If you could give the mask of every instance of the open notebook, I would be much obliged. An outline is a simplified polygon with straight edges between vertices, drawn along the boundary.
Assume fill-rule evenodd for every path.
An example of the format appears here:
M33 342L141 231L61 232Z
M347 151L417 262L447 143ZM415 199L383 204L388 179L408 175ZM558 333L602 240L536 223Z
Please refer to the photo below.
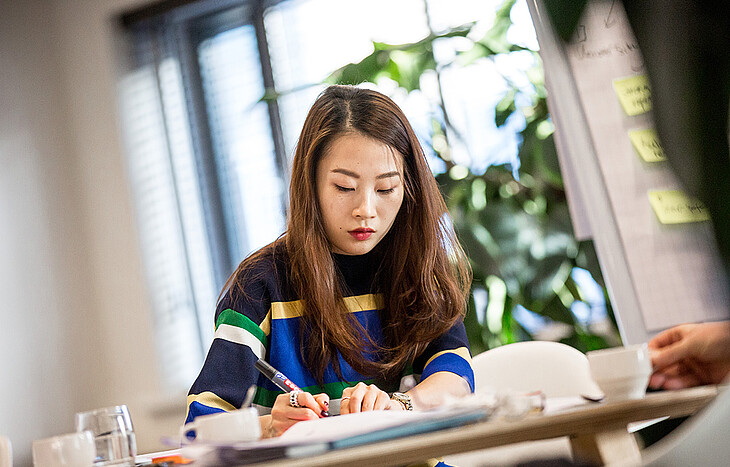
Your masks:
M465 425L486 419L492 414L492 409L482 408L478 409L470 408L414 412L392 411L375 411L331 417L297 423L279 438L246 443L239 443L227 445L193 445L183 449L185 455L196 459L196 465L233 465L270 460L280 458L295 458L319 454L336 449L340 449Z

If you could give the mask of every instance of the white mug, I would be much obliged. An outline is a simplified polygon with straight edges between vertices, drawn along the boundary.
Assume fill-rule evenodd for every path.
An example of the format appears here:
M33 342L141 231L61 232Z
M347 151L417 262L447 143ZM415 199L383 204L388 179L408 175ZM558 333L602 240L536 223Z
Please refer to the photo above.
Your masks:
M607 400L639 399L644 397L649 379L652 373L652 367L649 350L647 344L642 344L623 347L618 347L586 352L588 359L591 375L594 380L604 393Z
M251 441L258 440L261 436L261 430L259 420L258 411L254 408L250 407L242 409L200 416L196 417L195 420L187 424L181 428L181 436L185 436L191 431L195 433L195 441L219 443L231 443L243 441Z
M96 455L96 451L93 434L89 431L76 432L33 441L32 446L33 467L92 467Z

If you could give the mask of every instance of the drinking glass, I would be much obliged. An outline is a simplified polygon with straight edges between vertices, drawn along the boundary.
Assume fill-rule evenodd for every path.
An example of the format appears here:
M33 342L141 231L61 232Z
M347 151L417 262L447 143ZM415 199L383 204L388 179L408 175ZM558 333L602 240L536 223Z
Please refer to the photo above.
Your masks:
M76 431L90 430L94 436L96 448L96 457L94 463L94 467L109 466L135 466L136 440L130 415L126 405L118 405L77 413L75 417Z

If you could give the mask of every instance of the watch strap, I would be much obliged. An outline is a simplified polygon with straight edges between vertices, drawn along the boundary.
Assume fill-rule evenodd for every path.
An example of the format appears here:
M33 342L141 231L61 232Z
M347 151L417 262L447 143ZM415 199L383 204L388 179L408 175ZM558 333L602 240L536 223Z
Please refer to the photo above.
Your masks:
M406 411L413 411L413 404L411 396L407 394L399 392L395 392L390 395L391 399L401 403Z

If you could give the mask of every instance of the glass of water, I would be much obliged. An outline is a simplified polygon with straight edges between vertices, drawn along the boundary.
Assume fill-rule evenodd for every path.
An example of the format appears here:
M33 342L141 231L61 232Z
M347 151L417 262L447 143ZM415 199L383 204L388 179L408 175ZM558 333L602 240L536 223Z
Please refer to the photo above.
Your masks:
M109 466L128 466L133 467L135 463L136 450L136 441L130 415L126 404L77 413L75 417L75 426L77 431L89 430L93 433L96 447L96 457L94 463L94 467Z

